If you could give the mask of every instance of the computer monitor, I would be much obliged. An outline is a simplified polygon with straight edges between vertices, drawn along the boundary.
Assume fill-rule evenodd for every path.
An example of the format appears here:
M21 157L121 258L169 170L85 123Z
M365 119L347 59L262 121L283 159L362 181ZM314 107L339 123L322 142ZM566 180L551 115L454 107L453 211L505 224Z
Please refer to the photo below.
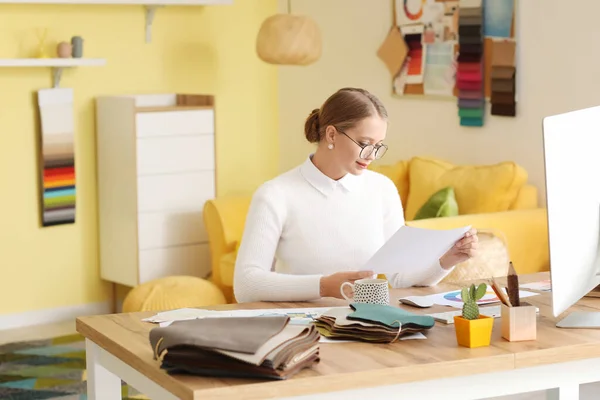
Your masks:
M549 248L553 314L558 317L600 283L600 107L593 107L546 117L543 121L543 144L545 171ZM600 312L576 312L570 312L555 325L562 328L600 328Z

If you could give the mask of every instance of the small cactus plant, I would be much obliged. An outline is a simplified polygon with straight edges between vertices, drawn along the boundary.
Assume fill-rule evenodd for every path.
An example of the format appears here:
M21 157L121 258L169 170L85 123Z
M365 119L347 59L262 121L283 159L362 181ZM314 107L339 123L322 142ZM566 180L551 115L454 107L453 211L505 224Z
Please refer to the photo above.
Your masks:
M462 288L461 293L461 297L464 303L462 310L462 315L464 319L470 320L474 320L479 318L479 307L476 301L480 299L485 295L487 288L486 283L481 283L478 287L473 284L469 287Z

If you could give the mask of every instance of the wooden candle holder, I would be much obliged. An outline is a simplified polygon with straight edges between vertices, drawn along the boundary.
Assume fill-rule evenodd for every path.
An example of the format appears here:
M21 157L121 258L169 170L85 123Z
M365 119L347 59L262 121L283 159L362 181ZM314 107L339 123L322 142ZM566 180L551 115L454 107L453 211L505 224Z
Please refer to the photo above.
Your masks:
M537 336L537 311L535 306L527 303L521 303L521 305L516 307L509 307L503 304L501 306L501 325L502 337L509 341L519 341L536 340Z

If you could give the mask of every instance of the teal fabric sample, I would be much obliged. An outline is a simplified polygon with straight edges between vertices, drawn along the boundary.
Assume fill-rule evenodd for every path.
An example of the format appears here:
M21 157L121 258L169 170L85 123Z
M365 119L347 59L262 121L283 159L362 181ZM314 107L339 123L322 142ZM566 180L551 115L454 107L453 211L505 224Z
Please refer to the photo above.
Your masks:
M477 118L461 117L460 120L460 125L464 126L468 126L479 127L483 126L483 118Z
M363 303L353 303L349 305L356 312L350 313L346 318L350 320L357 320L374 323L381 324L391 328L398 328L400 323L402 327L407 327L427 329L433 327L435 323L434 318L430 316L414 314L397 307L393 307L388 305L383 305Z

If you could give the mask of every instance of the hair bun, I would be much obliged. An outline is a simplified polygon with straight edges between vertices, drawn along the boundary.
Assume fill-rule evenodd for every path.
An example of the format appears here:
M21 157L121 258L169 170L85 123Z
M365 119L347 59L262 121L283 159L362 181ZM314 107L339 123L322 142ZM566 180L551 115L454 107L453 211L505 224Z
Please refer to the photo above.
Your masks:
M306 120L305 125L305 135L308 141L312 143L320 142L320 134L319 129L320 131L319 117L320 109L316 107L309 115Z

